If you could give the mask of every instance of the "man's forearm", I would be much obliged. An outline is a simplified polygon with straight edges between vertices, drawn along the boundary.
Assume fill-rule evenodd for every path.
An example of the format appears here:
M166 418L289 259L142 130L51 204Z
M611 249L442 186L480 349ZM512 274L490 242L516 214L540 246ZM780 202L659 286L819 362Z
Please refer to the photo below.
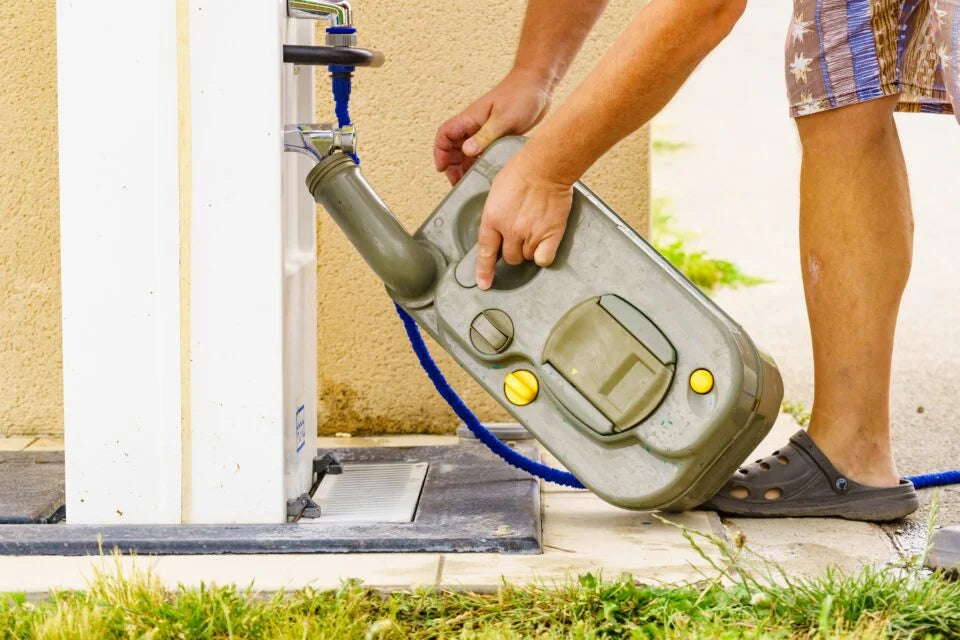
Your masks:
M524 153L552 179L568 183L574 182L602 155L619 141L646 123L669 101L697 65L727 34L741 14L746 0L654 0L635 17L594 69L557 110L543 122L537 134L526 146Z
M529 0L514 65L515 69L534 72L552 89L566 73L588 34L606 7L608 0Z

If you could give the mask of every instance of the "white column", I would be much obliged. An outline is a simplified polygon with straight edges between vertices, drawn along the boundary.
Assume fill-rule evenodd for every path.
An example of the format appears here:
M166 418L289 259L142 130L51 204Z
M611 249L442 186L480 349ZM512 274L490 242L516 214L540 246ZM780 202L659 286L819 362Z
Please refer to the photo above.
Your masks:
M186 519L192 522L284 522L287 499L305 491L315 447L316 393L314 208L302 194L302 166L294 159L283 159L282 128L289 117L312 121L312 84L307 70L300 82L282 63L282 44L310 34L311 24L298 27L298 21L287 20L284 0L239 3L233 0L192 0L190 7L191 118L192 136L191 279L191 370L190 464L184 475L189 498ZM297 101L296 89L309 92Z
M76 2L57 2L57 18L63 344L67 510L70 523L167 523L180 521L180 433L179 218L176 19L174 2L136 3L107 0ZM37 129L37 137L51 133Z
M284 297L284 413L285 498L293 498L309 490L312 477L312 461L317 449L317 206L305 186L306 175L314 165L313 161L299 153L283 153ZM316 114L314 68L284 65L282 106L285 124L314 122ZM285 42L289 44L313 45L316 21L287 18Z

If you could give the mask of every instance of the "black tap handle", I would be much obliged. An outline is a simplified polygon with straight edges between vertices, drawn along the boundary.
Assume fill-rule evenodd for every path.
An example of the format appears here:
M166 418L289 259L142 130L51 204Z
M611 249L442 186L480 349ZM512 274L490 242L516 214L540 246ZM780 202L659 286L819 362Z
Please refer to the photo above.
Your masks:
M384 63L384 55L378 51L349 47L283 45L283 62L303 65L322 66L334 65L353 66L378 67Z

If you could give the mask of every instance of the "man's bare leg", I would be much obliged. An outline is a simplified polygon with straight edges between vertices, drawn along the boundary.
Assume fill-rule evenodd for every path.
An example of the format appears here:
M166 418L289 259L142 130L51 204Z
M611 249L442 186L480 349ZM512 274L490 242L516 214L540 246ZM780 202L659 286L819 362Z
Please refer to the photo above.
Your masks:
M808 434L841 472L863 485L882 487L897 485L899 477L891 449L889 414L889 386L894 333L901 297L911 267L913 224L906 170L892 113L898 97L892 96L796 119L803 149L801 177L800 244L804 286L814 352L815 393Z

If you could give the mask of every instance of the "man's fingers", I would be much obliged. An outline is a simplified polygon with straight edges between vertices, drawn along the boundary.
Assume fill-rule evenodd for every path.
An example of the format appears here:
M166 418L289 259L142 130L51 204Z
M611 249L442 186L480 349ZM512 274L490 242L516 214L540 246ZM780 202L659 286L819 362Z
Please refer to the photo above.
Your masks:
M463 173L462 167L458 164L454 164L447 167L444 172L451 186L456 185L462 177Z
M562 236L561 234L555 234L545 238L539 243L534 252L534 260L537 265L541 267L546 267L550 265L555 258Z
M461 148L464 140L476 133L481 126L463 113L449 119L439 127L435 138L434 151L435 164L437 171L445 171L450 164L457 161L457 157L462 157Z
M500 233L482 221L479 233L476 262L476 276L478 287L483 290L489 289L493 282L494 272L502 239Z
M524 260L529 261L533 261L534 259L535 251L539 243L539 238L529 235L524 241L522 247L522 252Z
M463 176L475 162L475 158L465 157L462 161L456 162L452 162L445 168L444 172L451 185L456 185Z
M505 133L502 126L492 115L483 125L479 130L463 143L462 150L465 155L474 157L480 155L491 143L499 138Z
M519 265L524 261L524 257L522 247L522 240L515 236L513 237L504 237L502 241L501 252L506 263L512 265Z

